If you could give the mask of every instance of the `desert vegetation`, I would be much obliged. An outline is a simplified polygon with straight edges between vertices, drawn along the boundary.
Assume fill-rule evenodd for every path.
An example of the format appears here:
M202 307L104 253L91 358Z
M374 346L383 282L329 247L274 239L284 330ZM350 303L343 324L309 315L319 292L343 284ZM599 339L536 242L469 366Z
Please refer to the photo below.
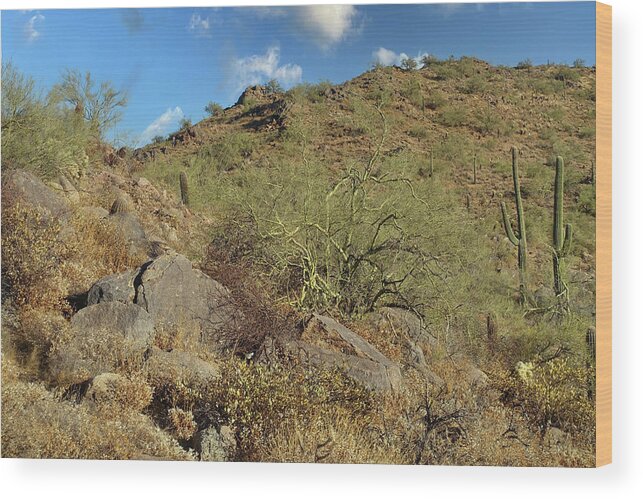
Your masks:
M176 132L137 149L116 148L105 141L105 131L116 122L127 99L110 84L93 82L91 75L68 70L48 93L40 93L31 79L7 63L2 70L2 455L13 457L548 466L592 466L594 462L594 408L595 218L594 159L595 71L584 64L536 66L526 59L515 68L496 67L470 57L442 60L429 55L420 63L406 58L401 68L379 66L345 83L304 84L285 90L276 81L246 89L235 105L225 109L215 102L204 103L208 118L196 124L185 118Z

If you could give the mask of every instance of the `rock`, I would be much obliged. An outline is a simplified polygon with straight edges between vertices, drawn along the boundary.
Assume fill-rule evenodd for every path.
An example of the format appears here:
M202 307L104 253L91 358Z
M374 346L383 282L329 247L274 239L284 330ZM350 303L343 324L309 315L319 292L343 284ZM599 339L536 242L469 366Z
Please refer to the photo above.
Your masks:
M231 301L231 295L226 288L200 271L192 268L191 262L184 256L177 254L164 254L145 265L135 283L136 289L136 303L148 311L158 328L195 327L201 330L203 337L211 337L224 328L237 328L238 315Z
M438 340L429 334L418 317L411 312L403 309L390 307L384 307L381 311L377 312L371 319L378 323L378 327L392 327L399 332L401 332L402 342L402 349L405 361L410 366L414 368L422 374L425 379L433 385L440 386L444 385L442 378L433 372L430 368L422 347L428 351L433 351L437 349L438 345Z
M157 330L172 330L181 329L188 333L196 332L201 339L208 342L211 346L221 346L219 333L236 329L242 318L232 303L231 295L226 288L197 269L193 269L190 261L185 257L170 250L167 246L163 246L164 254L133 270L105 277L93 284L88 293L88 304L118 302L136 305L148 312Z
M336 335L340 338L332 343L334 348L315 345L303 340L292 340L275 343L273 339L268 340L260 355L260 361L270 360L271 355L277 350L306 364L325 369L338 369L354 380L370 389L378 391L398 391L402 385L402 376L400 366L386 357L363 338L330 317L315 314L309 325L322 327L329 335Z
M76 188L64 175L60 175L58 181L58 182L62 188L64 194L67 199L73 204L78 204L80 201L80 194Z
M136 181L136 185L139 187L144 188L149 187L153 184L150 183L150 181L143 177L141 177Z
M115 225L119 229L129 245L128 250L131 256L134 256L142 253L147 255L149 252L149 242L144 230L135 214L127 212L117 212L109 215L108 220Z
M115 301L103 301L103 302L83 308L71 318L71 330L78 335L89 335L98 330L102 330L119 333L132 347L142 352L150 346L154 333L154 324L150 315L140 307Z
M101 207L97 206L83 206L78 208L79 213L90 218L99 219L106 219L109 215L109 211Z
M82 309L72 317L70 325L70 334L59 343L50 356L49 368L53 376L62 384L79 383L105 372L113 371L120 364L142 362L145 353L152 343L154 332L154 323L146 311L136 305L105 301Z
M93 284L88 293L87 304L92 305L102 302L109 302L134 303L135 296L134 281L136 277L139 273L139 269L122 272L123 273L106 276Z
M201 461L222 462L233 460L237 447L236 441L233 430L228 426L222 426L219 432L213 427L207 428L196 433L193 439L193 445Z
M10 195L18 198L24 203L45 209L53 216L64 220L68 219L71 213L70 205L63 195L58 193L51 189L36 176L29 172L22 170L11 170L13 171L3 172L2 179L2 189L4 196Z
M220 376L220 371L215 365L202 360L194 355L187 352L176 350L169 352L153 347L150 351L145 365L145 369L153 386L158 387L170 384L174 385L178 383L184 386L195 388L209 385Z
M294 340L285 344L285 352L302 362L319 368L330 369L339 369L350 378L372 390L384 392L397 390L401 387L402 379L399 367L389 361L385 365L369 359L337 352L319 347L299 340Z

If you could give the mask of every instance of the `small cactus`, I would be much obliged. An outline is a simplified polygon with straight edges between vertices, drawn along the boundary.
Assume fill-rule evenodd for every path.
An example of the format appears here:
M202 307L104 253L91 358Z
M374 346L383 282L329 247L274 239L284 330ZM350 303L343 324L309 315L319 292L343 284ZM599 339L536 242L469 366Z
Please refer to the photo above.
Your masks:
M181 202L182 200L183 205L188 206L189 204L188 181L187 174L183 171L182 171L179 178L180 184Z
M526 266L527 246L525 222L523 210L519 175L517 163L517 150L513 146L511 150L512 160L512 168L518 227L518 233L514 232L509 219L505 203L501 201L501 209L504 228L507 236L511 243L518 248L518 257L519 279L520 293L523 304L527 302L527 277Z
M124 213L129 211L129 206L127 200L122 196L118 196L113 202L110 209L110 213L111 215L119 213Z

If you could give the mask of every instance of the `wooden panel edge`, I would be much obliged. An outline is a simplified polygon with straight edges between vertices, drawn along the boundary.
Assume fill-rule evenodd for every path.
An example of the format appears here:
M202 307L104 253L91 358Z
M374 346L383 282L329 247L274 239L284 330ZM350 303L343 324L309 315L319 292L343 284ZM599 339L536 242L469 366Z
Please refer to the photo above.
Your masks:
M612 279L612 81L612 6L596 2L596 192L596 466L602 466L612 462Z

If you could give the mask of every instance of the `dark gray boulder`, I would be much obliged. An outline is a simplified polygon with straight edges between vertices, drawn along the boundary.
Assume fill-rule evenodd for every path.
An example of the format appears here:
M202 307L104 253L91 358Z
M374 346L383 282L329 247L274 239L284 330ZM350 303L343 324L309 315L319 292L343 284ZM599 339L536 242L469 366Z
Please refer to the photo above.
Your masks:
M93 284L88 293L87 304L92 305L102 302L110 302L133 303L135 298L134 280L139 275L139 269L122 272L124 273L110 275L103 278Z
M236 328L238 315L232 303L231 295L225 287L198 270L192 268L192 264L186 257L176 254L165 254L145 265L134 283L136 292L135 303L143 308L150 314L158 328L198 328L204 337L211 337L223 329Z

